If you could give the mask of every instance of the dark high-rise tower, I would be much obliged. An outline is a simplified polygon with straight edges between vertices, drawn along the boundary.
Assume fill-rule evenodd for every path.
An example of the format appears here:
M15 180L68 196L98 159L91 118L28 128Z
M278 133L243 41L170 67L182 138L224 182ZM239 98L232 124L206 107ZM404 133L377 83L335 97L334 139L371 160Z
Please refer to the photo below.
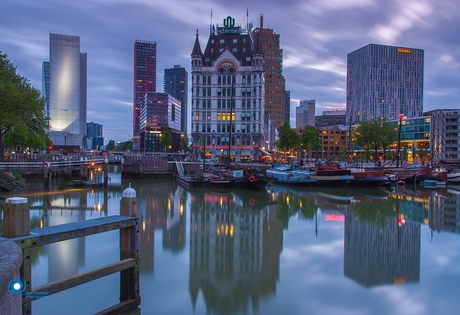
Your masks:
M156 42L136 40L134 46L134 86L133 109L133 135L139 135L139 116L142 104L146 93L151 92L156 92Z
M187 132L187 121L188 117L187 113L188 107L188 74L184 67L182 67L179 65L174 65L174 67L169 69L165 69L164 74L164 92L168 93L176 98L181 101L181 131Z
M290 105L286 103L285 79L282 73L283 50L280 47L280 35L275 33L272 29L266 28L263 27L263 14L260 15L260 26L253 31L252 34L253 38L258 37L260 48L264 56L263 62L265 75L265 123L268 124L269 117L274 123L276 128L282 125L290 116Z

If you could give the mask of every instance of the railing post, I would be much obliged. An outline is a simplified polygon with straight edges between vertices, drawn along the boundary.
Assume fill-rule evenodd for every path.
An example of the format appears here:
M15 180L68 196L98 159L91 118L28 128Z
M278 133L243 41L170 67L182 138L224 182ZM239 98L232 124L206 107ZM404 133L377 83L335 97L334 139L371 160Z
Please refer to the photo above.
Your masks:
M51 166L50 162L43 162L44 172L44 178L45 190L49 190L50 185L51 171Z
M104 179L104 188L107 188L108 186L109 177L108 172L109 174L109 163L108 158L105 158L104 161L103 165Z
M120 259L134 258L137 259L137 263L135 267L126 270L120 271L120 302L127 300L133 300L133 308L137 307L140 303L140 272L139 237L139 223L138 219L136 225L128 228L120 229ZM123 196L120 202L120 215L139 218L138 204L135 190L131 188L131 183L123 192Z
M12 238L29 235L30 233L30 210L27 202L27 198L15 197L5 199L4 212L4 216L3 233L5 238ZM23 262L20 271L20 276L25 282L26 288L23 294L23 298L27 292L30 292L32 287L31 279L31 249L23 249ZM32 311L31 303L25 303L22 307L24 315L31 315Z

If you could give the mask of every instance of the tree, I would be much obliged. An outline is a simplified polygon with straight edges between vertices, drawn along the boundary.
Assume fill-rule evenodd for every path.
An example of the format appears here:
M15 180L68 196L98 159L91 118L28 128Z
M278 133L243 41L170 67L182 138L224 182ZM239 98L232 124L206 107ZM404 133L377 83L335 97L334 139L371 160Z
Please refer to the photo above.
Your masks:
M114 150L115 146L115 141L113 140L109 140L109 141L105 147L106 151L110 151Z
M25 148L41 149L44 150L53 143L47 136L45 140L41 138L35 134L30 133L24 134L19 133L14 127L4 135L3 142L5 147L19 147L22 151L24 147Z
M7 133L12 132L16 134L13 138L25 140L24 145L32 145L36 148L42 148L50 142L47 132L48 124L48 117L45 116L45 100L41 95L40 91L32 86L28 79L17 73L14 66L9 60L6 54L0 53L0 103L2 110L0 117L0 142L1 158L4 159L4 138ZM21 143L16 143L15 146L21 145Z
M181 144L181 148L184 152L185 153L189 152L191 150L189 142L189 139L186 132L184 130L184 133L182 137Z
M129 141L122 142L117 144L114 149L116 150L114 151L123 151L132 150L133 145L132 141L128 140Z
M163 131L161 139L161 144L165 150L165 153L169 147L170 147L172 143L172 139L171 130L167 124L163 130Z
M309 126L305 126L305 128L302 133L300 137L300 142L301 148L307 151L308 156L312 157L311 156L311 150L316 147L317 140L318 136L316 132L316 128L313 126L307 125Z
M389 146L391 144L395 142L397 135L395 130L390 123L387 122L385 118L378 118L371 121L364 121L357 127L356 131L357 135L356 139L356 143L363 148L366 152L366 158L370 157L371 150L375 151L374 152L374 159L377 160L378 149L382 148L384 157L385 156L385 152Z
M384 158L386 161L387 152L386 152L389 146L394 143L397 139L397 129L389 123L385 120L387 119L382 119L381 130L380 128L381 139L382 137L381 142Z
M279 138L275 143L275 144L278 149L282 149L285 153L291 149L295 149L298 144L300 143L300 139L298 134L292 129L291 128L289 122L286 121L285 123L278 128L278 132Z
M360 146L365 150L366 156L366 162L368 162L372 148L376 154L381 145L380 130L380 123L376 119L371 121L364 121L357 127L356 132L357 136L356 140L356 144Z

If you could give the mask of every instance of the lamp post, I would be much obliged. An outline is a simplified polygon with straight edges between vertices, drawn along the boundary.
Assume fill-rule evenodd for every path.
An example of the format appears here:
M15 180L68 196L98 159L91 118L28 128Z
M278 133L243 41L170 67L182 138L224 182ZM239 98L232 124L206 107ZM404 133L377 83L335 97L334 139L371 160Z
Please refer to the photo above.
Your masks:
M318 149L319 135L318 126L316 126L316 133L317 137L316 142L316 163L318 163Z
M399 125L398 138L397 155L397 167L399 167L400 163L400 149L401 133L401 129L402 121L405 115L401 114L399 116Z

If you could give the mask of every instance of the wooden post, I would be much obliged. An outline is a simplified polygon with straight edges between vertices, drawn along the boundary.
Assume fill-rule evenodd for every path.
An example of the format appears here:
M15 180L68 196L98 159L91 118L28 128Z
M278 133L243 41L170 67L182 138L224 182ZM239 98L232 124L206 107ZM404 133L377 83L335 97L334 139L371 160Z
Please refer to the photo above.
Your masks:
M50 185L51 171L51 164L48 162L44 162L44 166L43 164L44 170L44 176L45 186L45 190L49 190Z
M27 198L15 197L5 199L4 214L4 226L3 230L5 238L11 238L28 235L30 234L30 212L29 207L27 203Z
M108 158L105 158L104 161L104 165L103 169L104 175L104 188L106 188L108 187L108 183L109 177L108 175L109 171L109 167Z
M4 219L3 230L5 238L12 238L29 235L30 233L30 210L27 202L27 198L15 197L5 199L4 212ZM32 287L31 280L31 249L23 249L23 262L20 271L20 277L26 282L26 288L23 294L23 298L27 292L30 292ZM32 311L31 303L25 303L23 306L23 314L27 315L31 315Z
M120 202L120 215L124 216L137 217L137 222L136 226L120 229L120 259L134 258L138 261L135 267L120 272L120 302L127 300L133 300L137 307L140 303L140 284L139 279L140 275L139 234L139 226L140 228L139 217L138 204L135 190L131 188L131 183L123 192L123 196Z

